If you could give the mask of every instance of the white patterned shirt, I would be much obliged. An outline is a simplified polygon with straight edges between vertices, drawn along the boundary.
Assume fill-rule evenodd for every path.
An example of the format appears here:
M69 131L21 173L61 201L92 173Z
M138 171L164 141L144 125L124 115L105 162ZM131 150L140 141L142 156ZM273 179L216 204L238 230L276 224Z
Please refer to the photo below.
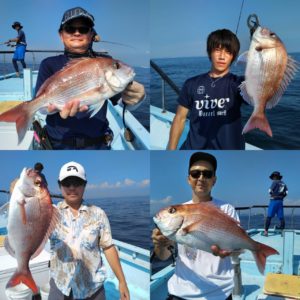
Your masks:
M100 253L100 248L107 248L113 244L112 239L110 225L107 217L105 213L101 208L87 204L83 201L79 209L77 217L73 215L70 208L64 200L63 202L58 203L57 207L60 213L61 219L50 237L51 252L50 275L54 280L56 285L63 294L68 296L72 290L74 299L80 299L89 297L95 293L103 284L106 277L106 273Z

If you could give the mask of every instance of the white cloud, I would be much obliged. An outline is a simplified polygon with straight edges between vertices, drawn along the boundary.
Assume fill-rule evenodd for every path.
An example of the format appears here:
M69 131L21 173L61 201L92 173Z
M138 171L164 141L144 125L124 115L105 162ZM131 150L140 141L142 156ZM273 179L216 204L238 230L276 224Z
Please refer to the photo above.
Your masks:
M152 199L151 198L150 203L155 204L164 203L162 204L167 204L171 202L173 198L171 197L173 196L166 196L165 198L159 199Z
M142 180L139 184L139 186L144 187L151 185L150 184L150 180L148 179L144 179L146 180Z
M145 179L140 181L136 181L132 179L128 178L126 178L122 181L112 182L105 181L97 184L88 183L87 185L87 189L92 190L100 189L103 190L118 189L132 187L140 188L144 188L150 185L150 181L149 179Z
M131 186L135 184L136 182L130 179L126 178L124 181L124 185L127 186Z

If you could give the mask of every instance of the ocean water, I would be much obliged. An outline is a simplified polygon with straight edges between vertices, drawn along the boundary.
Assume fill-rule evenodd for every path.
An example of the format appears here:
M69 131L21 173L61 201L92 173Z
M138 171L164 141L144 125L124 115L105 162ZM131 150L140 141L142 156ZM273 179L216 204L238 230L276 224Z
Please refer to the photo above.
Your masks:
M246 134L246 141L254 145L264 149L300 149L300 71L298 71L277 106L270 110L267 110L267 117L270 123L273 133L273 138L268 137L266 134L258 130L252 131ZM187 58L176 58L154 59L154 61L175 83L180 89L186 79L209 71L211 63L207 57L189 57ZM158 74L151 67L151 84L150 86L151 94L150 104L161 107L161 80ZM165 91L166 106L167 110L175 113L177 105L177 96L173 90L166 84ZM242 105L242 121L244 125L251 115L253 108L249 105ZM245 71L245 65L237 65L234 63L231 68L231 72L238 75L243 75ZM292 53L291 56L300 63L300 53Z
M113 238L125 242L145 249L149 249L151 231L149 213L149 197L143 196L139 197L94 199L84 199L89 203L101 207L107 215L110 223ZM0 207L8 201L8 197L4 194L0 193ZM0 223L0 227L4 225L1 219ZM58 202L58 200L53 200L54 204Z
M143 102L136 110L132 111L132 113L149 132L150 128L149 108L150 102L150 70L149 68L139 67L133 67L136 73L135 80L144 85L146 93L147 96ZM14 72L14 67L13 69L12 63L8 62L5 63L1 62L0 65L0 76L3 75ZM33 70L38 70L39 66L39 64L30 64L30 63L26 65L29 67ZM19 63L19 67L21 71L23 69L22 68ZM125 117L125 121L126 123L126 119Z

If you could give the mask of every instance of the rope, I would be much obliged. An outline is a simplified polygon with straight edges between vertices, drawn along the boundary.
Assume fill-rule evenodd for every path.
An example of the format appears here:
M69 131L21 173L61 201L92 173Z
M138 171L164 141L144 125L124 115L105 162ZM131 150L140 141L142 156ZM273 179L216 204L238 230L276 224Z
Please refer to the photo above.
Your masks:
M244 0L243 0L241 6L240 12L239 16L236 30L235 34L237 35L238 30L240 22L242 12L244 3Z

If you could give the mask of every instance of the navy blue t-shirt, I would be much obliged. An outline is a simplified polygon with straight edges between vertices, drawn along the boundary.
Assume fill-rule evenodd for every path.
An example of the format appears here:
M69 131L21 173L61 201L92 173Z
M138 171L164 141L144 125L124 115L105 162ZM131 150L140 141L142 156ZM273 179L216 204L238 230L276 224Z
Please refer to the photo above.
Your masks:
M24 31L21 29L19 30L18 31L18 37L17 35L18 40L17 45L23 44L21 45L27 45L26 43L26 39Z
M79 112L73 117L69 117L63 120L58 113L47 115L46 120L46 129L49 136L55 140L59 140L77 137L78 138L95 138L103 136L109 125L109 123L106 117L107 109L107 102L106 100L99 112L90 119L91 112ZM37 93L42 84L51 76L65 66L69 59L66 55L60 55L58 56L50 57L43 60L41 63L37 80L35 92ZM114 105L121 97L121 93L111 98Z
M242 132L241 114L240 109L243 99L240 93L239 86L245 77L239 77L230 73L221 78L211 78L208 72L191 78L185 82L178 99L178 103L189 110L190 130L186 140L180 149L245 149L245 141Z

